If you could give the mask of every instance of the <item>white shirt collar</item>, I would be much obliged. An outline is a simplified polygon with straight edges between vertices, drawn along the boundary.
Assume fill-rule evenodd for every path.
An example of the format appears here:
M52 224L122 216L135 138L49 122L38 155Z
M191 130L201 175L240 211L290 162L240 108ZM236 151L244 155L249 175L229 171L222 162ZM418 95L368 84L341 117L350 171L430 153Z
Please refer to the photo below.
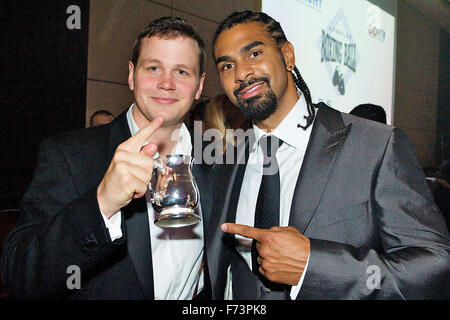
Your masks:
M175 131L172 135L174 138L178 135L177 139L177 143L174 150L171 154L178 154L191 155L192 149L191 135L189 131L183 122L180 129ZM126 114L127 120L131 135L135 134L140 130L133 118L133 114L134 102L129 108ZM144 145L148 143L147 141Z
M270 134L275 136L280 139L285 143L297 149L306 150L312 125L305 130L297 127L298 124L305 125L306 123L304 116L308 114L306 101L303 94L298 91L299 98L294 106L282 121ZM257 127L254 123L253 127L255 135L255 142L259 143L261 137L268 134L267 132ZM293 134L294 132L299 134Z

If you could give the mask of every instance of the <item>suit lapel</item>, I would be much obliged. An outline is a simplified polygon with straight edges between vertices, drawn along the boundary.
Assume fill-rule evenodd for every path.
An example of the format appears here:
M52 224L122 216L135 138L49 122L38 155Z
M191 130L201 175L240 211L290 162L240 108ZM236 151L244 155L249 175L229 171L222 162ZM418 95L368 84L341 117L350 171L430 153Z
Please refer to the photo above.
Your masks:
M229 185L233 187L227 189L223 210L223 214L227 214L227 222L235 222L236 218L236 212L240 194L242 184L249 155L249 141L250 140L246 139L245 146L241 148L237 147L237 153L236 162L231 173ZM228 172L224 173L227 174Z
M128 253L133 265L138 279L142 287L144 295L148 299L154 299L154 295L151 248L147 205L144 197L132 200L126 207L122 208L122 230L125 230L127 242ZM111 128L108 159L108 164L110 163L119 144L128 139L131 135L127 120L125 111L115 119Z
M126 114L127 111L125 111L117 117L111 124L111 129L110 134L108 154L108 166L111 161L118 146L120 144L132 136L128 124Z
M297 181L291 206L289 225L296 227L300 232L305 233L309 223L314 215L320 200L328 182L341 149L351 129L351 124L346 127L339 112L321 103L318 111L317 118L314 124L300 173Z
M214 200L211 212L210 222L207 229L206 243L208 264L210 269L217 271L210 274L213 291L213 299L223 299L224 286L226 281L226 270L229 264L228 262L229 254L234 248L234 237L228 234L223 233L220 227L222 223L229 222L234 222L236 217L236 211L245 170L245 168L249 153L248 150L249 146L248 139L242 145L238 145L235 149L237 152L234 164L225 164L216 166L215 172L214 195Z
M154 300L153 272L149 225L147 205L144 197L131 201L129 205L122 209L125 224L127 240L127 248L137 276L142 287L145 298Z
M206 229L209 224L210 213L213 199L212 200L213 169L213 165L203 162L203 151L210 142L204 141L201 133L194 129L190 131L191 141L192 146L193 146L191 154L194 160L192 168L192 172L199 191L200 199L200 203L202 214L202 220L204 232L206 233Z
M204 229L205 230L209 223L212 201L211 196L212 192L211 188L212 182L212 167L202 164L196 164L194 163L192 167L192 172L199 191L200 200L200 204Z

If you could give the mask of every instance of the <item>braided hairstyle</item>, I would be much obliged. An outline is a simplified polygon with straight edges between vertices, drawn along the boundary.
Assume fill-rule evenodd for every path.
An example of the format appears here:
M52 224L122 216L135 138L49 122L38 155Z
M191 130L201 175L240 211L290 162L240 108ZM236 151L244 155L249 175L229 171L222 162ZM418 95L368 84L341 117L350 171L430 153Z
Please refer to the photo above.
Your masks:
M298 124L298 127L300 127L304 130L306 130L312 123L315 116L315 110L313 106L311 97L309 89L306 84L299 72L298 67L294 66L292 75L293 75L294 82L297 88L304 94L307 105L308 112L308 116L304 116L307 122L305 126Z
M266 28L266 32L272 36L279 48L287 41L285 34L279 22L263 12L255 12L247 10L248 11L235 12L227 17L226 19L221 22L215 32L212 45L213 49L218 36L224 31L242 23L257 22L262 23ZM308 111L308 116L303 116L307 121L306 126L297 125L305 130L311 125L315 116L315 111L312 102L310 92L297 67L295 65L291 73L297 89L301 91L305 97ZM284 58L282 63L285 63Z

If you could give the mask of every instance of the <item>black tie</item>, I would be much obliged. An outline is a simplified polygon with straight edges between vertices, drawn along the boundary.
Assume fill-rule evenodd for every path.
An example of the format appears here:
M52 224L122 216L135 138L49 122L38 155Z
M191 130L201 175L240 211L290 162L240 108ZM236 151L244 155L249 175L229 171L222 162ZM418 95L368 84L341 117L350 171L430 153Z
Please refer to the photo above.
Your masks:
M260 139L260 144L263 150L264 156L263 174L256 205L255 213L254 228L269 229L274 226L279 226L280 214L280 179L278 163L276 157L276 152L283 142L275 137L269 136L265 136ZM257 262L258 253L255 246L255 240L252 247L252 268L254 273L258 274L259 265Z

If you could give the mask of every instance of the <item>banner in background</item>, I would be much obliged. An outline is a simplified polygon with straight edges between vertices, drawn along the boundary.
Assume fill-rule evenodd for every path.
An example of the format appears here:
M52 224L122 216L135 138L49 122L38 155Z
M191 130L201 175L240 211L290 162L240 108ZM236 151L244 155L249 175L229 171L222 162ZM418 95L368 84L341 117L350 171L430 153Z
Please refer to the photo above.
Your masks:
M262 0L262 10L280 22L288 39L294 45L296 57L296 64L310 90L314 102L322 101L343 112L350 112L356 105L364 103L373 103L381 106L386 110L388 124L391 120L393 92L395 21L394 17L366 0L353 1L345 0L283 0L282 4L272 0Z

